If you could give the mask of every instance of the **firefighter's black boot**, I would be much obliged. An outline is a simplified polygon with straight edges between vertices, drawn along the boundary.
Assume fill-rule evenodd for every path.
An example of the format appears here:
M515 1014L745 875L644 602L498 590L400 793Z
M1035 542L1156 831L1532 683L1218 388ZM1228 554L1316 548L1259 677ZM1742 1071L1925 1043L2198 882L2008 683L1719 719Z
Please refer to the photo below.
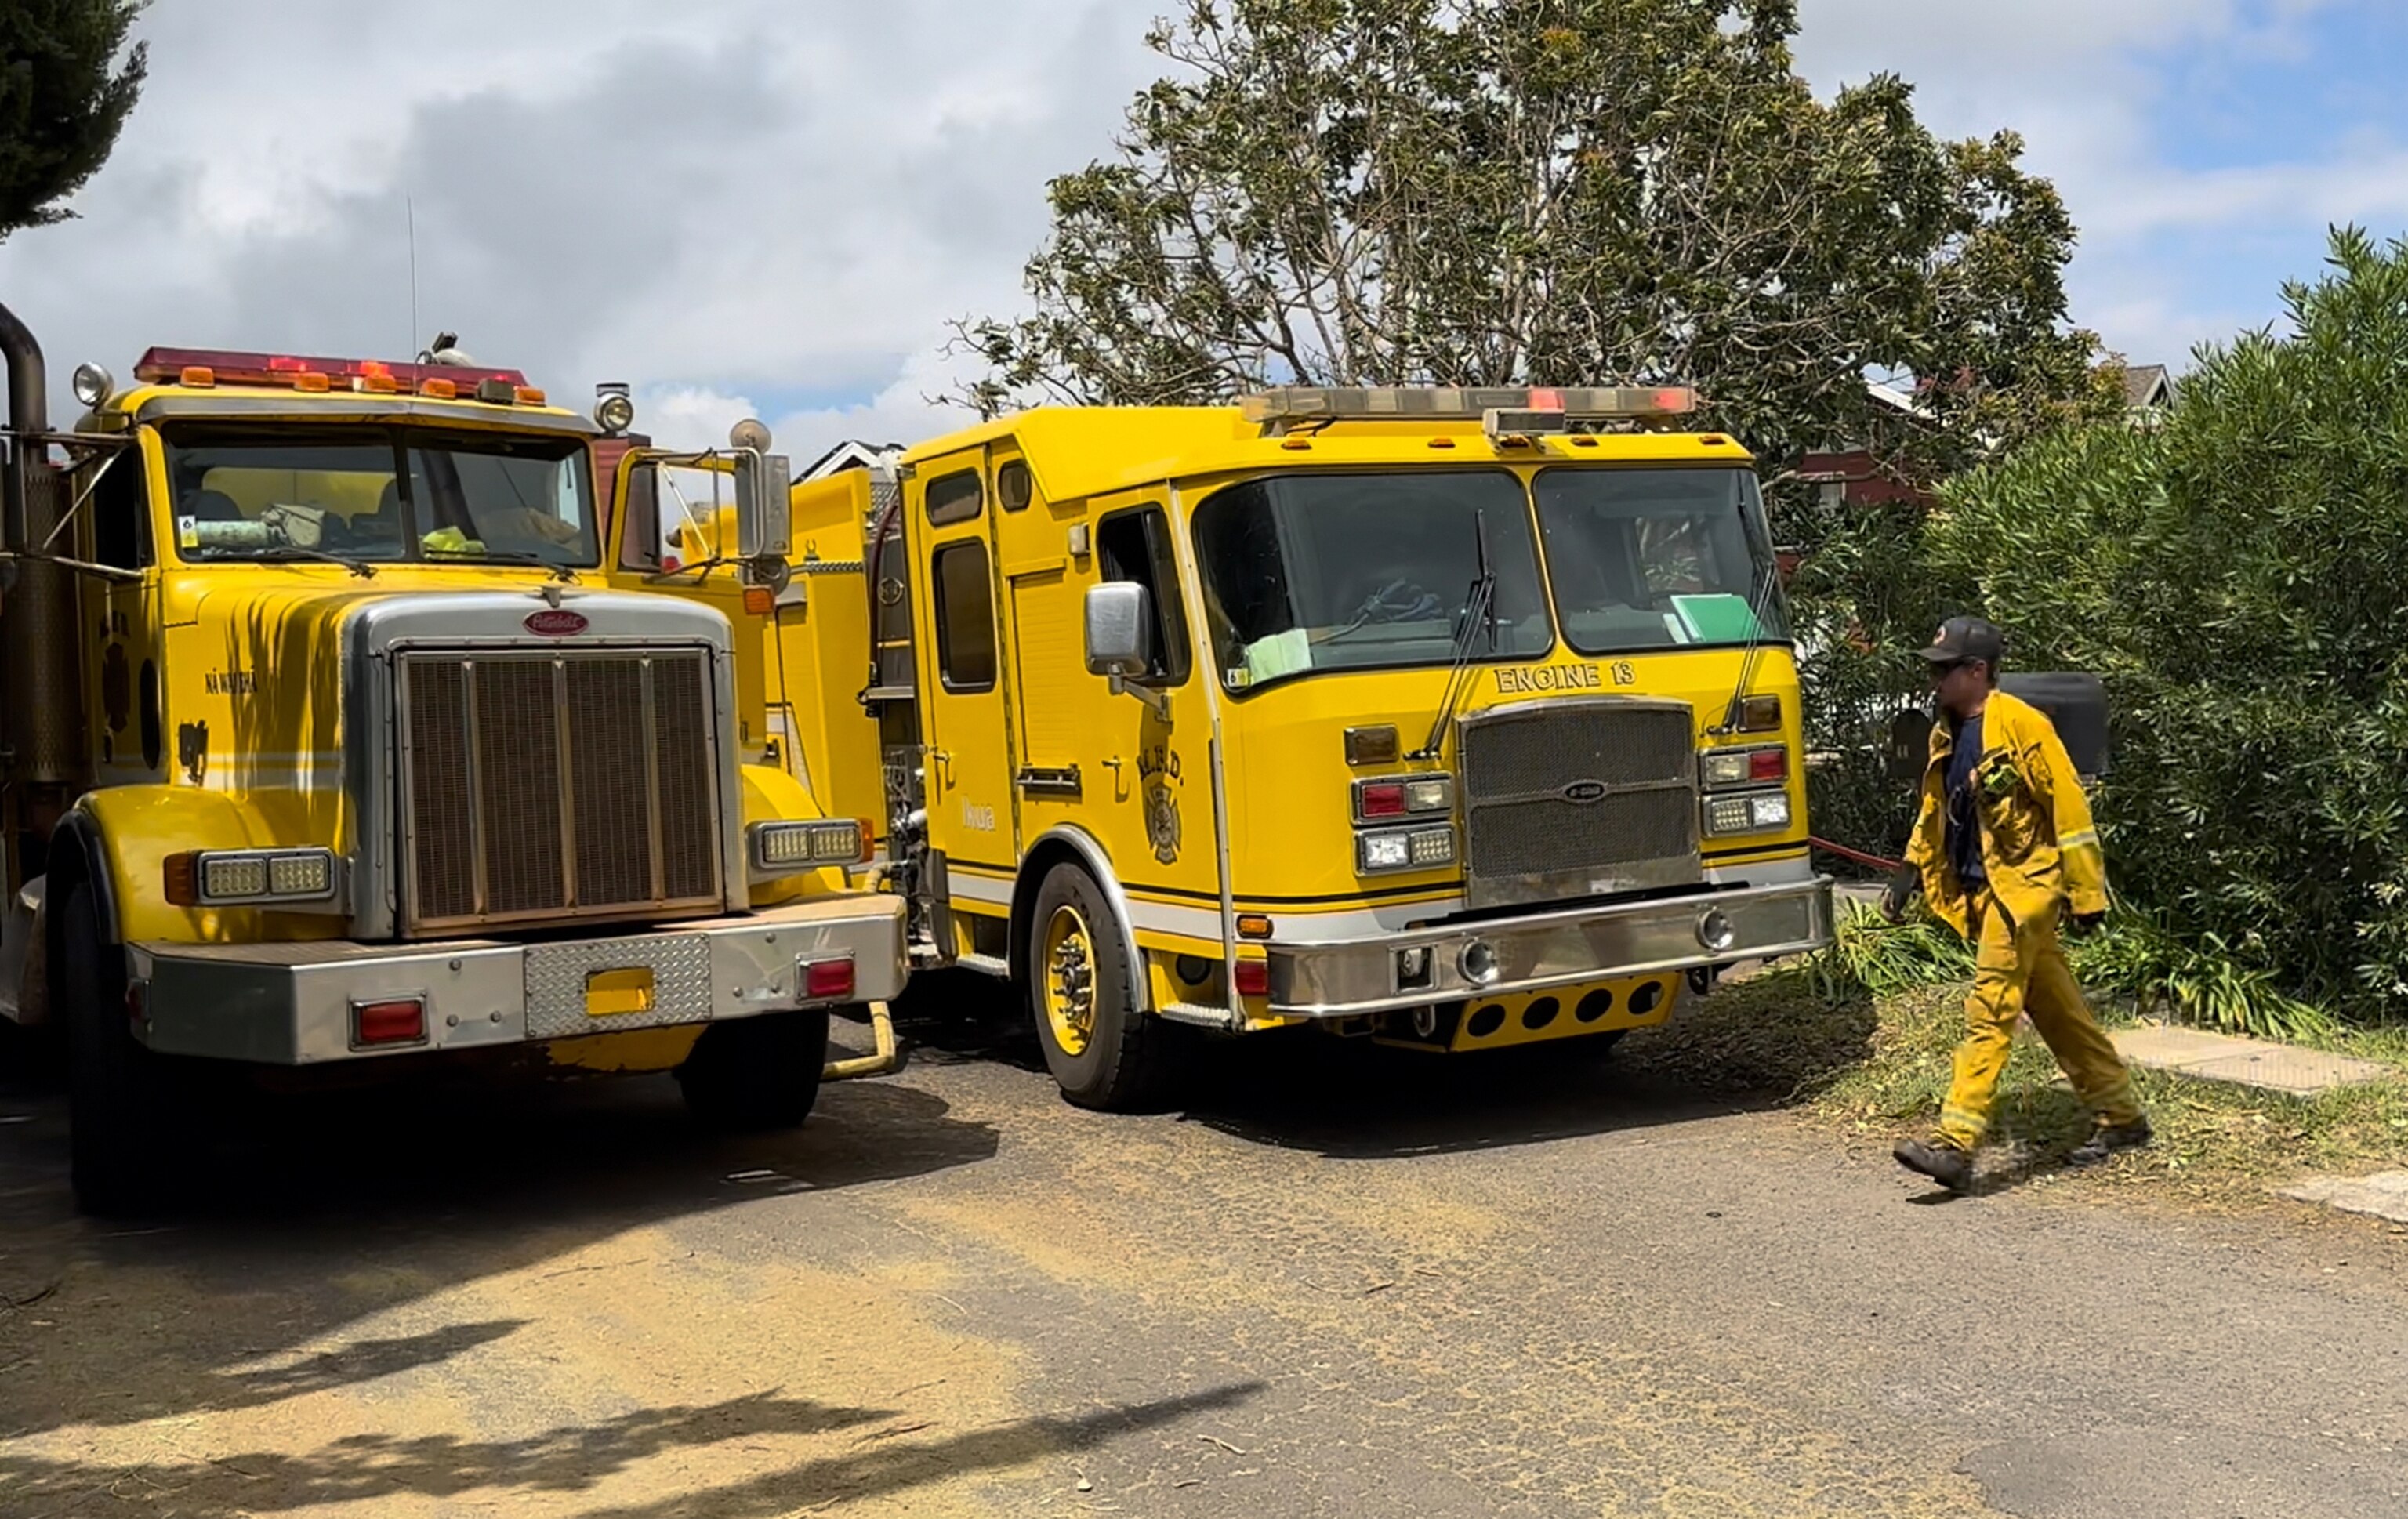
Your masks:
M2074 1168L2094 1166L2104 1162L2122 1151L2144 1147L2152 1141L2153 1132L2146 1117L2143 1116L2128 1124L2097 1125L2089 1138L2067 1155L2067 1164Z
M1894 1156L1901 1165L1936 1182L1952 1192L1962 1194L1970 1190L1972 1178L1972 1159L1968 1153L1942 1140L1901 1139L1894 1148Z

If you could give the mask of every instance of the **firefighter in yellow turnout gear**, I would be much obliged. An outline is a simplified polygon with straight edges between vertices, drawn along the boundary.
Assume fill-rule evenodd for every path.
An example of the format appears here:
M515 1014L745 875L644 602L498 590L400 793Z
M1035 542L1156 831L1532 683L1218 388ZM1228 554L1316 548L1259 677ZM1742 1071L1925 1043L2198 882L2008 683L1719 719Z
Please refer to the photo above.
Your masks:
M2085 1003L2058 943L2058 919L2066 911L2085 928L2102 918L2108 907L2102 850L2073 766L2050 720L2030 705L1995 689L2003 639L1998 628L1978 618L1956 618L1943 624L1925 656L1931 664L1943 721L1935 727L1906 867L1883 901L1885 916L1899 922L1913 890L1922 888L1933 911L1976 946L1975 982L1967 1001L1968 1034L1956 1052L1953 1079L1933 1140L1901 1140L1895 1153L1900 1163L1959 1193L1971 1186L1972 1153L1983 1139L2018 1019L2028 1014L2094 1116L2094 1132L2070 1159L2092 1165L2151 1138L2126 1066Z

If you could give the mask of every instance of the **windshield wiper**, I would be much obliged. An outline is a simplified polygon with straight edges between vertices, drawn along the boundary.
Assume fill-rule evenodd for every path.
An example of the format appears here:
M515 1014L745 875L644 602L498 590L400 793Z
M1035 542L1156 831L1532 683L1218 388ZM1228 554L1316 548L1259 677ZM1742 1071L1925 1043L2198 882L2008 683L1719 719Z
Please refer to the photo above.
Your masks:
M476 552L421 549L430 562L479 564L503 564L542 568L550 571L554 578L566 583L574 583L576 580L575 568L533 554L514 552Z
M1777 560L1759 566L1749 601L1750 623L1747 641L1743 647L1738 681L1721 723L1706 730L1712 735L1723 736L1739 731L1742 704L1752 681L1763 636L1763 619L1770 607L1770 595L1778 577Z
M292 544L284 544L265 549L251 556L259 562L272 562L304 560L339 565L361 578L373 578L376 572L375 566L363 560L320 549Z
M1497 649L1497 630L1493 613L1497 577L1491 557L1484 509L1474 511L1479 571L1468 592L1461 623L1456 631L1443 698L1425 745L1406 757L1415 760L1434 759L1440 752L1444 733L1469 685L1475 629L1484 631L1487 652L1493 656Z

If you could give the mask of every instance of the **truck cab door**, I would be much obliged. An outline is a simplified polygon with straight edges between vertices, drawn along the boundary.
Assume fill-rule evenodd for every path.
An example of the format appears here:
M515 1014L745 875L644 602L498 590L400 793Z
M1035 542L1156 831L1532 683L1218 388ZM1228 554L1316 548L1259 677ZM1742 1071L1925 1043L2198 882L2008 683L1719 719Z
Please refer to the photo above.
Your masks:
M94 563L139 575L132 580L86 578L81 595L88 672L87 713L92 731L91 755L104 785L163 780L167 760L158 609L159 580L153 544L145 449L136 443L103 454L70 477L69 490L87 493L81 550Z
M733 724L740 764L762 764L767 759L767 672L772 651L768 597L757 597L758 610L749 602L737 546L732 462L721 457L698 464L693 456L633 446L617 451L608 489L609 546L605 556L608 582L625 589L683 596L718 609L731 623L736 709Z

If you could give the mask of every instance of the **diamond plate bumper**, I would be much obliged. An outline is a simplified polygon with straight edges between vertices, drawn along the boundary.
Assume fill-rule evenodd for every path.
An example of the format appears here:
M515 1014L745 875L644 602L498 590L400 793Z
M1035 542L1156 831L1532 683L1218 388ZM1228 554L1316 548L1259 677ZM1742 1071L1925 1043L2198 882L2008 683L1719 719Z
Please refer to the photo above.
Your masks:
M1834 920L1829 879L1714 891L1449 924L1355 939L1268 943L1270 1010L1287 1016L1331 1018L1810 952L1831 943Z
M907 972L904 903L889 894L860 894L789 905L753 914L679 924L675 928L608 939L527 942L491 940L373 944L339 940L235 945L138 943L127 947L129 977L142 996L140 1031L151 1048L167 1053L282 1065L309 1065L429 1050L482 1047L741 1017L806 1005L800 966L848 957L854 967L852 1003L882 1002L899 994ZM353 1006L414 996L426 1000L425 1038L417 1043L359 1048L353 1040ZM604 1017L586 1014L587 977L599 972L651 971L650 1006Z

